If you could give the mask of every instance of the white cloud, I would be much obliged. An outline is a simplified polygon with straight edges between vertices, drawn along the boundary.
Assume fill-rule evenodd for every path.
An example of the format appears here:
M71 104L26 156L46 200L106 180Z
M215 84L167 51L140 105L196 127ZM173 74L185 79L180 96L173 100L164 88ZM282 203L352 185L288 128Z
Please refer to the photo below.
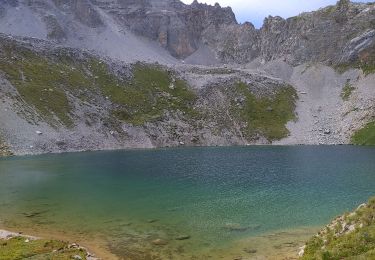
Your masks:
M200 2L209 4L214 5L217 1L222 7L231 6L236 15L238 21L242 23L242 22L249 21L253 23L258 27L262 25L264 18L270 15L277 16L275 15L281 16L285 18L291 17L299 14L302 12L316 10L322 7L335 4L338 0L197 0ZM193 0L183 0L184 3L190 4Z

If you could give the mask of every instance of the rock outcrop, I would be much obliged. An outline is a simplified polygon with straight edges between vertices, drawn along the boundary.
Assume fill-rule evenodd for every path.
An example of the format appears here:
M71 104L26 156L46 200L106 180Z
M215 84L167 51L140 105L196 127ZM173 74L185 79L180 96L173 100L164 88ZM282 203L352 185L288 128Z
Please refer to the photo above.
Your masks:
M28 31L14 28L14 35L27 36L55 40L66 45L79 45L85 48L104 51L111 56L118 58L118 55L111 52L111 42L116 40L116 44L125 52L134 52L137 47L129 50L129 43L113 38L123 34L140 40L145 38L165 49L175 58L185 59L201 49L209 50L216 59L211 62L236 63L248 63L257 59L264 62L281 58L293 66L308 62L322 62L328 65L334 65L360 62L373 52L375 41L375 3L364 4L341 0L335 5L287 19L279 17L266 17L264 24L258 31L251 23L238 24L234 14L229 7L223 8L218 5L212 6L194 1L191 5L187 5L178 0L77 0L63 1L59 0L35 1L20 0L16 1L1 0L0 5L0 19L2 23L14 23L18 15L43 22L31 26ZM96 35L103 36L102 42L98 38L96 44L86 42ZM0 31L10 33L14 24L7 29L0 26ZM156 61L159 57L149 56L150 60ZM173 62L172 58L164 62ZM127 58L124 53L121 59ZM145 56L138 59L146 60ZM13 15L7 16L7 11Z

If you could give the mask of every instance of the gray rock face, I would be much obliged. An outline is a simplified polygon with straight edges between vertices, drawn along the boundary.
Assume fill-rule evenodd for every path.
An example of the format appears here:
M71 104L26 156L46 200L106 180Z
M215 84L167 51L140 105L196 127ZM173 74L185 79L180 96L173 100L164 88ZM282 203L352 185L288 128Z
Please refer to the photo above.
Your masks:
M53 0L53 1L58 8L66 12L71 12L77 20L86 25L95 28L103 25L103 23L98 13L91 3L90 0Z
M96 44L86 44L92 48L110 53L113 46L105 42L116 41L117 46L126 52L129 45L114 38L120 33L132 33L140 37L148 39L165 49L173 56L180 59L185 59L195 64L199 63L197 57L188 59L189 56L194 57L194 53L206 53L207 58L225 63L249 63L256 59L263 61L282 59L292 65L297 65L307 62L322 62L328 65L357 61L375 46L375 3L366 4L352 3L347 0L341 0L335 5L287 19L279 17L267 17L261 29L255 29L251 23L238 24L231 8L223 8L218 5L212 6L194 1L191 5L187 5L178 0L48 0L44 1L36 0L31 1L21 0L16 1L0 0L0 18L6 16L7 10L20 6L31 10L36 17L44 22L45 27L37 31L48 30L45 38L60 42L75 42L74 47L78 46L77 42L86 38L91 42L95 35L103 34L103 41ZM104 33L112 30L113 37ZM87 32L93 33L92 37L87 36ZM156 61L158 57L150 57L150 59Z
M93 3L98 6L116 18L116 20L138 35L144 36L150 39L157 41L160 45L169 50L172 55L176 57L183 58L188 56L195 52L198 48L201 36L204 30L210 27L218 28L220 26L224 25L236 24L235 16L230 8L222 8L218 5L212 6L201 4L195 1L190 5L186 5L177 0L144 0L140 1L128 0L97 0Z
M332 6L310 13L305 13L295 17L285 20L279 17L270 17L266 19L264 24L260 31L260 45L262 57L267 60L282 58L294 65L300 64L306 62L323 62L329 64L334 64L347 61L348 57L357 58L359 51L347 55L353 50L345 47L354 39L364 34L373 29L375 22L375 4L352 4L347 1L340 1L336 6ZM366 46L375 45L374 39L367 38Z

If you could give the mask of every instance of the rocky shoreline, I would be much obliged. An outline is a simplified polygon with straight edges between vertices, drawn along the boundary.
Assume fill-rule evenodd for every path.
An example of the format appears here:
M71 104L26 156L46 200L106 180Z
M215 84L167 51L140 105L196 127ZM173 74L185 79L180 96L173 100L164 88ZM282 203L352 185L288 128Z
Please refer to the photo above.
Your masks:
M56 258L64 260L72 259L77 260L101 260L88 251L88 249L76 243L70 243L62 241L46 239L34 236L26 235L22 233L18 233L0 229L0 259L7 260L25 258L34 257L51 258L55 259Z
M354 259L374 259L375 255L375 196L369 200L368 203L361 204L357 209L350 213L347 213L336 218L313 237L300 250L299 255L303 260L316 259L353 259L350 257L357 257Z

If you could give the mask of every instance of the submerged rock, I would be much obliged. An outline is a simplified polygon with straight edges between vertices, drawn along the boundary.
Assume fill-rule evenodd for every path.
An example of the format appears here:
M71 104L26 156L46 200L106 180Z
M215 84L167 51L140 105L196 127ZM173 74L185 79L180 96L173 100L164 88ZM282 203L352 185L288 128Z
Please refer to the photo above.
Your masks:
M232 232L244 232L248 230L249 228L250 227L241 226L240 224L236 223L228 223L224 226L224 230L225 229Z
M152 241L152 244L158 246L163 246L168 244L169 243L165 240L161 239L156 239Z
M191 236L189 235L181 235L177 237L176 236L176 240L187 240L191 238Z
M257 253L257 250L256 249L246 248L245 247L244 252L245 252L249 254L253 254Z

